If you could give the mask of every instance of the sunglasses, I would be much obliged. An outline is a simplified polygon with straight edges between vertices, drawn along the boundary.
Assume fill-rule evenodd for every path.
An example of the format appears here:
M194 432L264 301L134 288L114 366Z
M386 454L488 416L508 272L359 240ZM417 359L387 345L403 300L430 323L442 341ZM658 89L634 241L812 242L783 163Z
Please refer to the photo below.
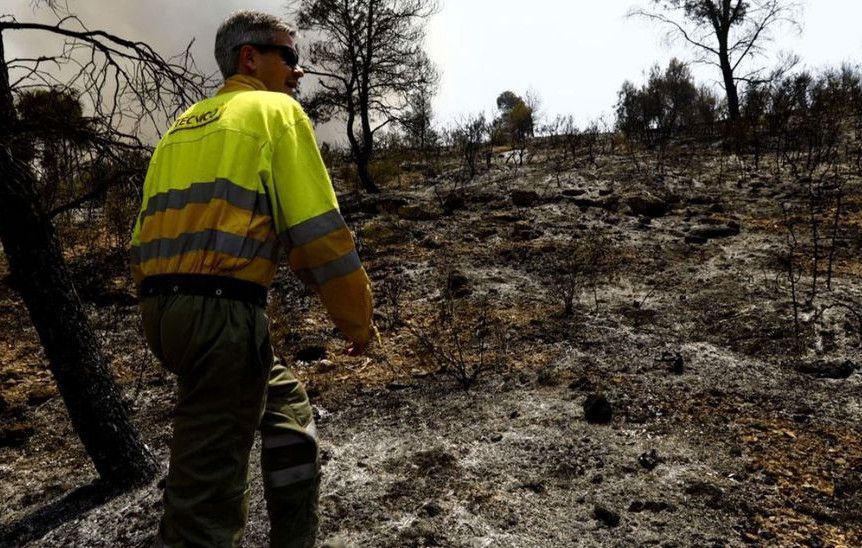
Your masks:
M296 49L293 47L285 45L266 44L248 43L235 46L236 50L244 45L248 45L256 48L262 51L266 51L277 50L284 63L291 67L296 67L299 63L299 55Z

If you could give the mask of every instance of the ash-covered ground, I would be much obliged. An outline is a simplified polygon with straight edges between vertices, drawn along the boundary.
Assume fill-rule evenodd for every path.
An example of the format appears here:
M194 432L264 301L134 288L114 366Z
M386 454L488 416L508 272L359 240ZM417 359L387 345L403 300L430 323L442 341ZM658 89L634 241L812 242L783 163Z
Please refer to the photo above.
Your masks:
M825 252L821 251L817 286L804 242L788 252L788 221L779 204L805 205L806 195L789 175L707 148L670 166L662 178L644 171L650 160L618 151L563 167L541 152L521 167L497 158L488 172L460 185L450 175L405 177L404 186L372 198L346 198L342 204L375 287L383 342L361 358L347 358L320 306L281 271L270 308L277 353L306 381L318 413L323 463L320 545L337 546L824 546L862 546L862 375L859 371L862 305L859 177L847 176L827 288ZM2 415L0 546L148 546L161 511L159 482L117 496L92 483L97 478L65 416L22 304L6 282L0 288ZM70 258L95 325L147 443L166 463L174 383L144 348L135 303L121 255L81 254ZM244 545L265 546L268 532L258 468L251 476L252 504ZM459 365L484 368L468 391L461 388L451 371ZM806 229L802 214L793 225L801 243ZM566 291L574 293L572 314L564 314ZM602 268L585 269L577 264L588 260ZM799 267L788 276L787 256Z

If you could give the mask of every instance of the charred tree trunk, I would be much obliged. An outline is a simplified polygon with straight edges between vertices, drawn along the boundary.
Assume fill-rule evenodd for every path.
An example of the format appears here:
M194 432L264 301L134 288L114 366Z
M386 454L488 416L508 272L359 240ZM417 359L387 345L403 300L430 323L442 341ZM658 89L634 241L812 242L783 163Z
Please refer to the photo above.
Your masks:
M379 193L380 189L373 180L369 170L369 159L366 154L360 153L360 155L356 158L357 172L363 189L367 192L373 194Z
M357 162L358 174L364 190L369 193L379 193L379 188L373 180L369 170L369 165L373 155L373 132L371 126L370 100L369 89L372 69L371 65L373 57L373 44L372 33L375 28L376 6L375 2L371 0L368 4L365 44L366 48L362 56L362 63L359 81L359 114L361 129L361 142Z
M32 170L15 159L15 114L3 48L2 34L0 34L0 239L11 270L13 281L25 304L45 350L51 370L69 413L74 428L91 458L101 479L113 485L126 486L144 483L155 476L158 466L153 456L142 442L128 415L72 281L71 276L62 256L55 229L40 207Z

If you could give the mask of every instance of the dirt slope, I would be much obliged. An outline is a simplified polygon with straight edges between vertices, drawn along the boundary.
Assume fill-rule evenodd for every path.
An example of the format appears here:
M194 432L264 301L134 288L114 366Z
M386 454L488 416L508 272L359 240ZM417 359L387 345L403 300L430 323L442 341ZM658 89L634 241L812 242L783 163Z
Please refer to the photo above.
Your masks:
M708 155L696 173L680 170L661 183L636 181L622 155L565 172L559 184L540 159L518 170L502 164L458 192L451 212L444 214L436 197L455 188L453 183L424 184L367 202L344 205L376 288L397 277L403 287L396 307L377 294L385 342L366 358L345 358L321 310L282 272L276 285L280 295L271 306L277 351L291 362L302 351L320 359L296 363L299 374L307 380L318 410L324 462L321 541L334 546L733 546L747 543L789 546L862 546L862 375L859 371L859 335L850 316L838 310L803 310L802 353L797 353L789 298L775 259L785 239L777 223L776 199L792 199L792 188L760 184L769 177ZM117 496L77 489L95 477L64 417L62 402L52 396L32 332L6 330L2 365L4 447L0 448L0 546L145 546L161 513L159 484ZM133 302L91 303L91 311L147 441L165 459L173 385L142 348ZM441 372L416 342L415 331L433 329L441 303L454 291L457 303L489 302L493 318L506 329L507 355L467 393ZM579 294L572 317L563 316L558 258L570 237L601 232L614 256L622 259L613 274ZM862 296L858 255L860 238L851 204L832 294L836 299ZM259 473L255 468L246 546L261 546L267 541ZM584 401L601 392L610 403L614 416L608 425L585 421ZM4 285L0 314L5 325L25 325L21 305ZM130 288L119 271L112 285Z

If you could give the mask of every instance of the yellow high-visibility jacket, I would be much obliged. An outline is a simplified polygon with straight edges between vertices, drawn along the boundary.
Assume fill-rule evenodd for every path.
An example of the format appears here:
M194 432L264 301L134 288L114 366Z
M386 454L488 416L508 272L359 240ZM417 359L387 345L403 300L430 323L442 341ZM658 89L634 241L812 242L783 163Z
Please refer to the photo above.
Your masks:
M352 237L339 211L332 185L316 144L310 121L298 103L286 94L266 91L262 83L253 77L239 75L229 78L219 93L192 106L176 120L155 149L145 180L142 205L132 236L131 270L138 286L146 276L185 273L232 277L270 287L281 248L287 249L290 267L307 285L319 291L324 304L337 327L353 342L366 343L370 335L372 308L370 284L356 252Z

